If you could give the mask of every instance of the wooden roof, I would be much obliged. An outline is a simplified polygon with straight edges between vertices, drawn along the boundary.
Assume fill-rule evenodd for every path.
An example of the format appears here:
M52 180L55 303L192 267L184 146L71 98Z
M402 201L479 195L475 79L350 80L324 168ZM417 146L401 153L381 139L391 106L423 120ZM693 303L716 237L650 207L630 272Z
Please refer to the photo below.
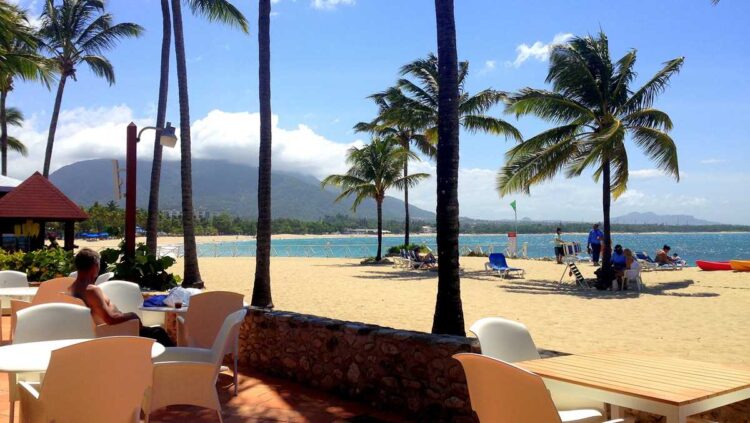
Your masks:
M88 215L75 203L66 196L47 179L38 172L35 173L0 199L0 219L8 218L29 219L52 221L82 221L88 219Z

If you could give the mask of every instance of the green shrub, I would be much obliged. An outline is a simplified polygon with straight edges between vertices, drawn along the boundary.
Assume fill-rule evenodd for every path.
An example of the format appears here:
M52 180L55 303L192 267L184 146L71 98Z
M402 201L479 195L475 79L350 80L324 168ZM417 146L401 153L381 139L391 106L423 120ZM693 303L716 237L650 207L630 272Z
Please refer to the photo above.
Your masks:
M419 253L426 253L430 251L426 245L422 244L423 245L415 244L400 244L402 245L393 246L388 249L387 254L389 256L396 256L400 255L400 250L412 251L416 248L419 248Z
M57 248L55 249L44 249L27 252L22 252L8 253L0 248L0 269L5 270L13 270L27 273L28 281L33 282L44 281L58 277L66 276L74 269L72 252Z
M124 254L124 242L117 249L109 248L100 252L102 261L102 268L115 273L114 279L135 282L142 288L153 290L164 291L175 286L181 281L181 277L165 271L175 263L175 259L166 256L158 258L148 253L146 245L141 243L137 245L134 259L127 259Z

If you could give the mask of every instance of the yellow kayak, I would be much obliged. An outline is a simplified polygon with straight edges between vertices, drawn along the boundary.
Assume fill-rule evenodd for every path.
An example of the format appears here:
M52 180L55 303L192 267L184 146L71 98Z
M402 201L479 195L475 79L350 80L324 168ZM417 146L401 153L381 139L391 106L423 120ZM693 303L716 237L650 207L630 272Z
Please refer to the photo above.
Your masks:
M750 272L750 260L731 260L730 263L731 268L735 271Z

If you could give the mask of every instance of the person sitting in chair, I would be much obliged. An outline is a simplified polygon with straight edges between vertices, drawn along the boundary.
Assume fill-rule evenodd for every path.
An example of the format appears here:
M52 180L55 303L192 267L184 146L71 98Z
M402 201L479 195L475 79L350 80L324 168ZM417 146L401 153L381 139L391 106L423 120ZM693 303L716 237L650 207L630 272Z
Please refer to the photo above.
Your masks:
M675 263L674 259L669 255L671 248L669 245L664 245L663 248L656 253L655 260L659 265L671 265Z
M76 254L74 261L77 272L76 279L69 289L69 294L82 300L86 306L90 308L93 319L96 324L102 324L113 325L135 319L140 320L139 316L133 312L123 313L118 309L95 283L100 271L100 254L93 250L88 248L84 248ZM175 345L164 329L160 327L145 327L140 323L139 336L153 339L166 347L170 347Z
M419 266L420 269L428 268L432 268L436 267L437 260L434 256L430 250L424 255L420 254L420 247L415 247L413 251L416 261L420 263Z
M612 266L615 271L616 276L619 287L619 290L626 289L628 287L623 287L624 277L624 273L627 267L627 259L624 253L623 248L619 243L615 247L611 257Z

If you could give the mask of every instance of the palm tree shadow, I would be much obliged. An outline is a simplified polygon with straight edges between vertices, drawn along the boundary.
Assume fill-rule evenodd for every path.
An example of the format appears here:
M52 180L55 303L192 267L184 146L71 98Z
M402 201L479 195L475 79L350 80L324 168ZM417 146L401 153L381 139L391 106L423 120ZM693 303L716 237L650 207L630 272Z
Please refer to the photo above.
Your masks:
M652 284L643 287L640 293L632 287L626 291L615 291L605 290L601 291L594 288L587 289L568 283L559 283L551 281L533 280L524 280L505 285L497 285L497 287L512 293L517 293L541 295L559 295L572 296L589 299L612 299L635 298L641 295L657 295L687 297L716 297L720 294L712 292L675 292L689 287L695 283L693 280L687 280Z

